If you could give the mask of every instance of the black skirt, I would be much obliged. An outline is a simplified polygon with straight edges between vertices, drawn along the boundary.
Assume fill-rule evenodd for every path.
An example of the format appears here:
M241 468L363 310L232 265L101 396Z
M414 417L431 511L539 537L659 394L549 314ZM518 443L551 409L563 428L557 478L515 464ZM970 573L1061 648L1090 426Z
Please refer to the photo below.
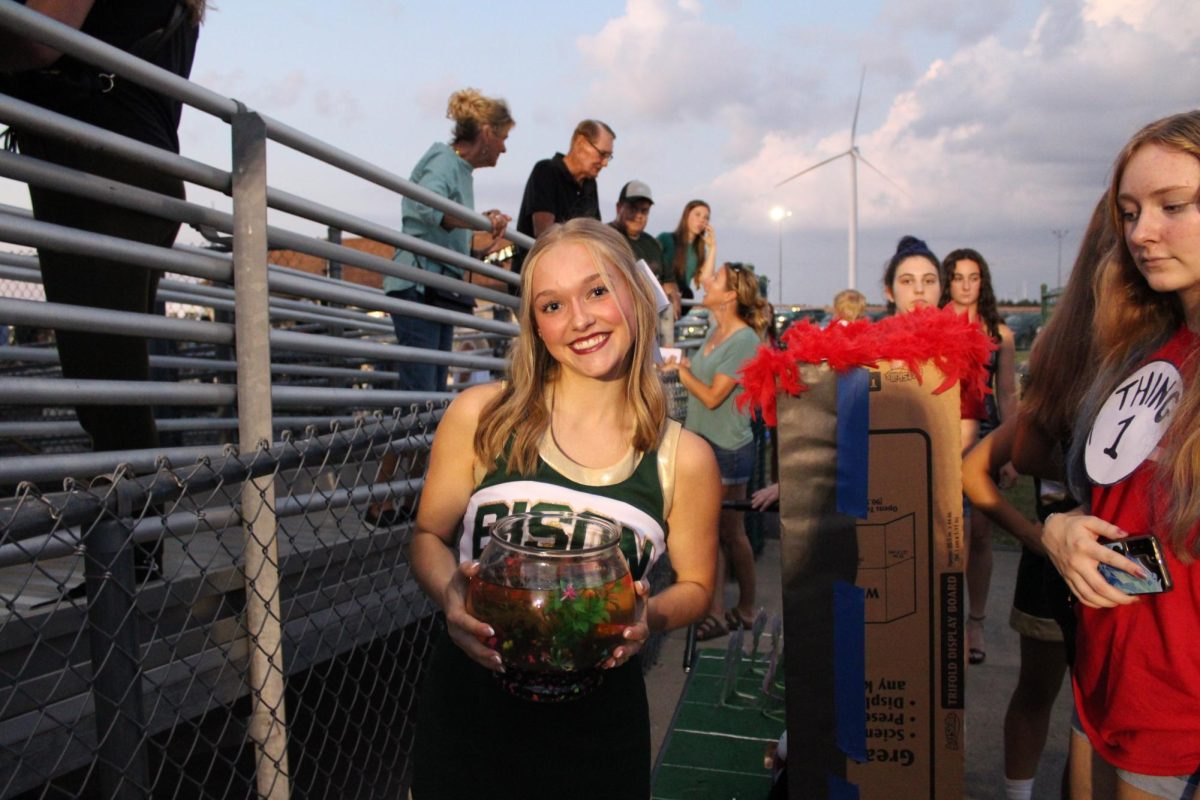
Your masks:
M640 660L637 656L617 669L606 671L603 683L586 697L558 703L539 703L512 696L503 690L490 672L469 659L444 631L436 644L420 690L413 757L414 769L413 800L455 800L466 798L599 800L648 798L650 793L650 751L649 712Z

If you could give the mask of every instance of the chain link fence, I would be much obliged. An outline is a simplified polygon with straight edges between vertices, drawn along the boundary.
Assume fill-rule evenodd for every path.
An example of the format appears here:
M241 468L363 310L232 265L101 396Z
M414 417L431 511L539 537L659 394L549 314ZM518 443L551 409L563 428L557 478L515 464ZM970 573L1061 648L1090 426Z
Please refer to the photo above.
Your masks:
M294 797L399 797L406 783L416 685L436 622L433 606L412 580L405 550L423 462L441 407L431 404L394 418L374 417L318 436L314 429L251 453L225 452L182 467L162 460L154 473L138 476L128 468L45 495L26 483L3 511L0 554L0 794L4 797L245 797L261 791L264 772L288 776ZM277 727L284 745L276 752L256 748L249 729L263 723ZM398 511L391 526L370 526L363 519L371 504L392 504ZM399 456L399 469L385 481L376 482L378 456L389 449ZM247 517L246 490L258 497L262 513ZM252 667L256 658L269 660L268 680L263 681Z
M429 403L386 417L377 413L320 434L315 427L245 454L230 445L185 465L159 458L155 469L139 475L129 466L86 481L66 480L63 491L43 492L30 482L20 485L0 512L0 798L269 796L263 774L286 778L293 798L402 798L407 787L416 695L423 663L442 620L411 576L406 550L430 442L445 403ZM277 730L278 749L256 747L255 724ZM672 574L666 558L650 577L655 592L670 584ZM661 636L643 650L647 669L656 661ZM378 462L390 451L398 464L391 475L381 473ZM667 387L678 408L681 387L675 382Z

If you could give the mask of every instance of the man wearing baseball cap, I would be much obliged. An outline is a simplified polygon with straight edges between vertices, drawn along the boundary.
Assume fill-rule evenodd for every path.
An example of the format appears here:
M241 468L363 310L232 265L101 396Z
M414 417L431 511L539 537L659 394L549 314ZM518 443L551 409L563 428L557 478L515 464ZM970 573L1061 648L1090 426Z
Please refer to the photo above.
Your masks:
M624 235L634 253L635 258L644 260L663 286L668 296L674 298L678 293L674 276L665 268L662 248L655 238L645 233L649 213L653 204L651 188L644 182L636 179L628 182L622 187L616 207L616 219L609 224ZM660 327L660 336L668 337L661 342L668 346L673 340L673 330L674 314L671 308L663 313L667 318Z

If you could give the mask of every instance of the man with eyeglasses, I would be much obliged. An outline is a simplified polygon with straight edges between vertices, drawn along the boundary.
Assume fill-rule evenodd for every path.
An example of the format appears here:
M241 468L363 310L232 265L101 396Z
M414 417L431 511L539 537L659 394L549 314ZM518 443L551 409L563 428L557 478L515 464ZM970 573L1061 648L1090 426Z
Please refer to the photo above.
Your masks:
M596 180L601 170L611 162L616 135L605 122L590 119L579 122L573 134L568 154L558 153L535 164L527 182L517 220L517 230L535 238L551 226L578 217L601 219ZM519 272L526 252L519 250L513 267Z

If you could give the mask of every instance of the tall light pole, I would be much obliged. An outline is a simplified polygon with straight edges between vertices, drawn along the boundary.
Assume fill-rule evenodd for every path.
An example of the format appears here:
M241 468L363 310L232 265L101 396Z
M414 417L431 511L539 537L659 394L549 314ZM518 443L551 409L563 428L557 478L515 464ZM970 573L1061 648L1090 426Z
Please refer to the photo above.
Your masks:
M1056 237L1058 246L1057 269L1057 288L1061 289L1063 285L1061 276L1062 260L1062 240L1069 231L1065 229L1055 229L1050 232Z
M782 307L783 301L783 250L782 227L784 219L791 216L792 212L780 206L775 206L770 211L770 218L778 223L778 275L779 279L778 300L778 304Z

